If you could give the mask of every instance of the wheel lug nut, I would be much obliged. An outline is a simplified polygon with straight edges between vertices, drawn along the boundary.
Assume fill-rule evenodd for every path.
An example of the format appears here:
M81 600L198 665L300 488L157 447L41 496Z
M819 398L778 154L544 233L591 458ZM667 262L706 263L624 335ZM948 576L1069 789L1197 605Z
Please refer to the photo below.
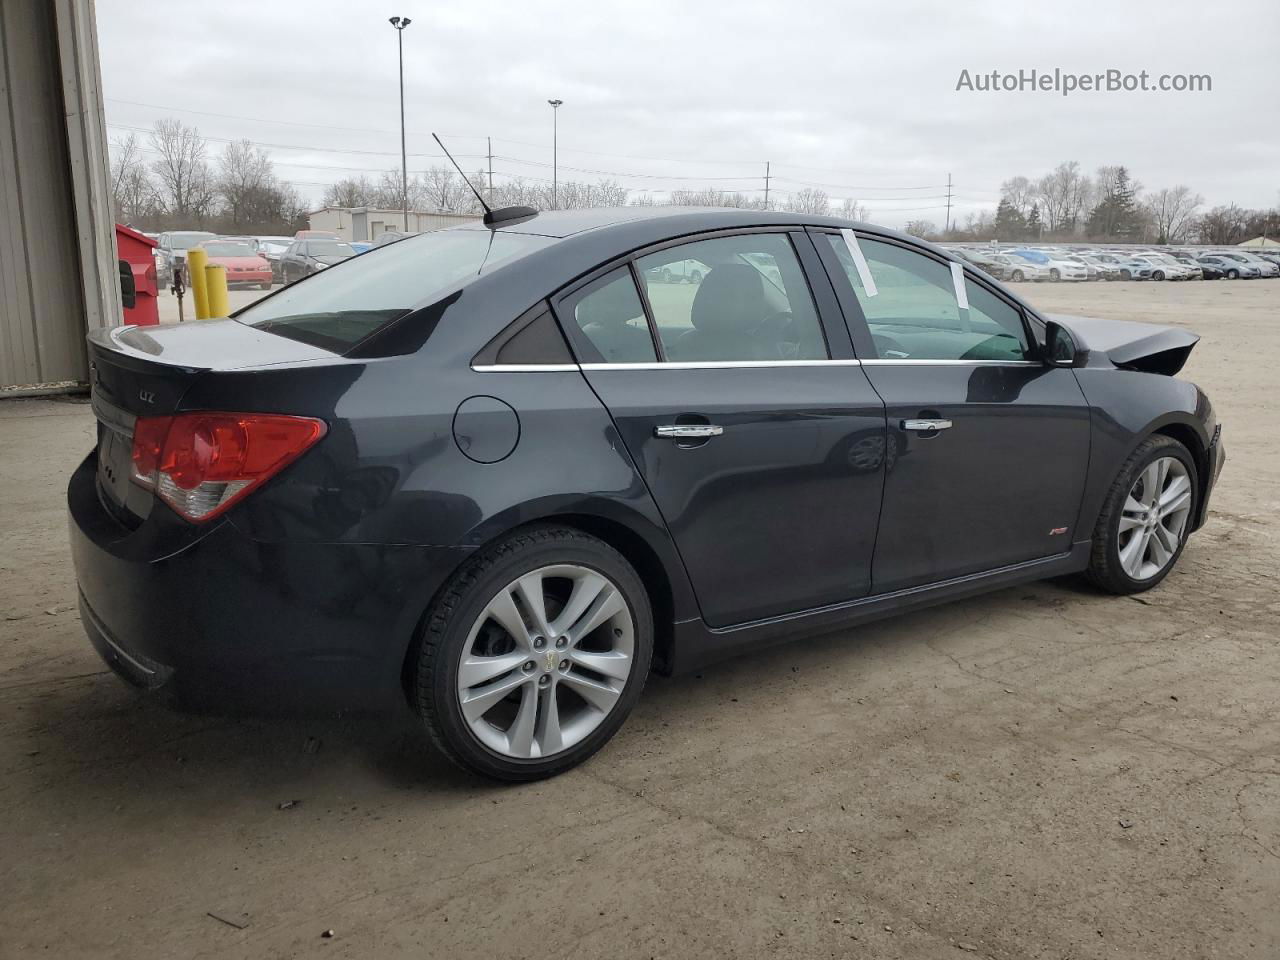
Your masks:
M527 661L523 666L524 672L529 673L533 672L536 668L536 664L532 661Z
M544 675L539 678L539 686L546 687L550 683L550 679L549 675Z
M560 661L559 666L559 670L562 672L567 672L570 665L569 660L565 659Z
M533 645L535 649L542 649L546 644L545 638L539 637L535 637L533 641Z
M567 644L567 639L564 637L560 637L555 640L555 645L557 649L564 649Z

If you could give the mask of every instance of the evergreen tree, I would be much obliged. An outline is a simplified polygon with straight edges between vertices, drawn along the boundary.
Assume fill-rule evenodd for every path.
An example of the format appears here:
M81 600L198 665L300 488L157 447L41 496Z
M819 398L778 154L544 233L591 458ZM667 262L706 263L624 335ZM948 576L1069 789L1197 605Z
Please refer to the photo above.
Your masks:
M1005 241L1009 241L1021 239L1026 229L1026 223L1022 215L1009 200L1002 199L997 206L994 228L996 238Z
M1042 230L1042 226L1038 204L1033 204L1029 215L1026 220L1026 238L1034 240L1039 239Z

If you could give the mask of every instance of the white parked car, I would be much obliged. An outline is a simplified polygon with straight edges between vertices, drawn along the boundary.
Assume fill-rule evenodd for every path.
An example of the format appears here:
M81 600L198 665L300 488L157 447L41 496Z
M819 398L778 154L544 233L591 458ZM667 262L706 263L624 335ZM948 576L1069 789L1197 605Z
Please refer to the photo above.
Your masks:
M1039 264L1017 254L1009 253L994 253L989 255L991 259L1007 265L1009 269L1008 278L1013 281L1044 281L1050 279L1048 270Z
M1084 281L1088 279L1088 271L1084 264L1061 259L1060 253L1029 249L1015 249L1014 253L1042 266L1048 273L1050 281Z
M1152 266L1152 280L1184 280L1193 278L1192 270L1169 255L1161 253L1146 252L1135 254L1134 258Z

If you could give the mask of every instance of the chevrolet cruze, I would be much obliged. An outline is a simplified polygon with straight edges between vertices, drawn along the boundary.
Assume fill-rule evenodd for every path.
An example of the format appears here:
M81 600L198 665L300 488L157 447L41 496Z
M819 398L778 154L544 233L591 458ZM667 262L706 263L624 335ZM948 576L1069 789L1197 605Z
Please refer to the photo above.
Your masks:
M1049 317L942 249L884 229L833 219L754 211L632 208L568 212L498 211L475 224L407 238L324 270L223 319L160 327L104 329L89 336L97 443L70 479L68 501L83 623L98 653L127 681L203 708L379 708L409 702L444 753L478 773L516 781L562 772L596 752L624 722L651 671L685 671L744 650L1034 579L1084 571L1101 589L1125 595L1154 587L1167 575L1202 522L1224 455L1213 407L1197 386L1175 377L1198 338L1180 329L1095 319Z

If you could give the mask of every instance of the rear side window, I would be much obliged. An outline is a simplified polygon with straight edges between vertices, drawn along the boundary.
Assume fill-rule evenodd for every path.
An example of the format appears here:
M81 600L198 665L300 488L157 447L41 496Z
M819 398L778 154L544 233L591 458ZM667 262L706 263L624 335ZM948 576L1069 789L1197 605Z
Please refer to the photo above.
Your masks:
M667 360L680 362L792 361L829 359L829 353L807 283L788 236L779 233L719 237L668 248L636 260Z
M624 267L605 275L574 295L568 305L574 322L596 353L595 357L584 357L588 362L629 363L655 362L657 357L644 309L629 268Z
M555 242L547 237L470 229L451 229L411 237L337 264L236 313L233 319L266 331L342 353L370 335L415 310L435 302L444 293L499 266Z
M880 359L989 360L1023 360L1027 353L1027 339L1019 311L972 280L964 279L967 305L960 304L949 265L908 248L863 237L857 240L873 284L866 285L843 236L826 236L834 250L857 297Z

